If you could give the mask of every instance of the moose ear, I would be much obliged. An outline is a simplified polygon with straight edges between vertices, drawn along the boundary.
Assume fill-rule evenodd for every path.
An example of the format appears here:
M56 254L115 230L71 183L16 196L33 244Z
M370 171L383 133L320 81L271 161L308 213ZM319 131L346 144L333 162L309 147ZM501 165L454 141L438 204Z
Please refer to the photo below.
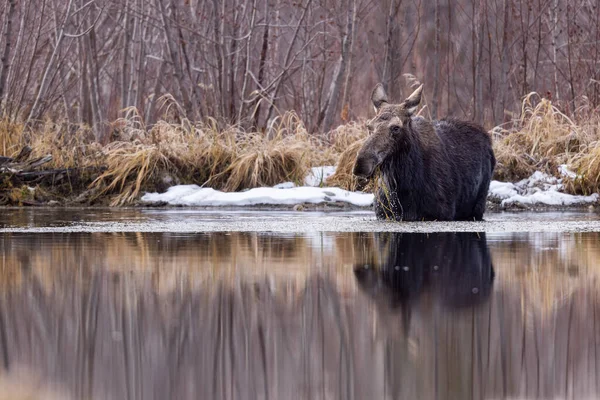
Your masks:
M417 109L421 101L423 87L423 83L404 101L404 106L408 114L408 115L412 115Z
M382 84L378 83L372 92L371 99L375 108L376 113L377 112L383 104L387 104L388 103L388 99Z

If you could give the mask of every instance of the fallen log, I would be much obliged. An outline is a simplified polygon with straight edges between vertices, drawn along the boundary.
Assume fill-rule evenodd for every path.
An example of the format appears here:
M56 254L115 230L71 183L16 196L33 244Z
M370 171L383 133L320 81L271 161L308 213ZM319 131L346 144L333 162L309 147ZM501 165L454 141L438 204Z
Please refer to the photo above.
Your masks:
M2 184L10 183L13 187L18 185L27 184L41 184L50 186L62 183L65 178L70 181L73 180L79 181L84 174L93 175L102 173L106 167L61 168L53 169L39 169L53 160L51 155L31 159L32 149L28 146L24 146L16 157L0 157L0 190L2 190Z
M17 174L34 170L39 167L52 161L52 156L48 155L34 159L29 159L33 150L29 146L25 146L16 157L12 158L8 157L0 157L0 174Z

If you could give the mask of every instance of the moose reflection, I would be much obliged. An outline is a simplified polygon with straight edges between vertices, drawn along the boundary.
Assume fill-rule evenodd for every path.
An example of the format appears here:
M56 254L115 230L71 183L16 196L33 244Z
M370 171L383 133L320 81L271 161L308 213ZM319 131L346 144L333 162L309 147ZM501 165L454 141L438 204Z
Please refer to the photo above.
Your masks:
M355 266L355 275L361 288L380 303L392 310L400 308L406 311L413 305L417 303L424 294L431 296L444 307L456 309L479 304L488 298L492 288L494 277L492 262L486 241L485 233L466 233L436 233L432 234L406 233L379 233L376 237L381 254L386 254L382 265L374 265L364 264Z

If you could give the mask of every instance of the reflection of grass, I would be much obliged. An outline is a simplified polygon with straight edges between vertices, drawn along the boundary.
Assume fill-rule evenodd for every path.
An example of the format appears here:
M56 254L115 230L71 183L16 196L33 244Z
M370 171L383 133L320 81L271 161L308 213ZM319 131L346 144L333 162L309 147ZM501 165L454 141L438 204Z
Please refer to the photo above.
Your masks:
M40 377L25 369L13 367L10 373L0 374L0 400L64 400L72 398L62 391L57 389L46 383L44 383Z
M234 232L205 235L190 235L131 233L68 234L51 236L7 234L1 243L3 256L0 260L0 286L3 290L16 289L33 277L47 291L53 291L56 284L75 275L81 283L86 283L97 269L108 271L116 276L129 276L136 281L151 275L158 291L168 294L181 286L221 280L230 281L262 279L266 275L277 281L294 280L299 286L315 272L326 272L345 290L355 291L353 266L362 264L377 265L385 262L389 244L385 241L386 235L369 233L298 235L283 236ZM599 287L600 271L597 262L600 257L600 233L588 233L565 238L558 234L556 238L534 234L524 239L520 236L509 242L491 242L490 248L497 277L495 287L522 291L524 300L530 305L549 310L581 287ZM541 237L546 248L540 248Z
M346 280L350 279L352 259L365 252L365 240L348 237L333 238L324 233L323 241L341 245L350 252L342 263L336 256L336 247L331 248L328 244L321 248L317 244L321 242L320 236L308 237L297 235L284 237L275 235L234 232L208 235L197 235L181 236L169 234L120 233L69 234L52 236L34 236L14 235L5 237L2 260L0 258L0 286L7 289L20 287L28 276L34 278L48 291L52 291L55 283L63 280L74 274L80 277L82 283L87 282L95 269L107 270L117 275L131 274L136 279L152 274L161 292L174 290L176 286L163 286L180 284L189 280L202 282L215 279L235 280L234 278L254 279L262 277L266 274L276 277L295 278L300 283L320 268L332 268L332 272L344 274Z
M499 285L516 288L522 291L524 300L528 306L535 306L544 310L549 311L560 304L578 290L589 287L600 290L600 266L598 262L600 258L600 234L596 233L577 234L567 237L563 234L540 234L529 235L529 240L524 242L499 242L492 244L491 249ZM543 247L538 240L543 237L545 243Z

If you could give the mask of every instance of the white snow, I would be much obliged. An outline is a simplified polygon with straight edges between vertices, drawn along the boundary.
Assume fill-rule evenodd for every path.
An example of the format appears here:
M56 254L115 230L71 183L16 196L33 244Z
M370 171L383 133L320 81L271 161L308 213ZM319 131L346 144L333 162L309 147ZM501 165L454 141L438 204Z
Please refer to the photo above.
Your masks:
M555 190L550 190L545 192L538 191L538 192L527 195L516 195L502 201L502 206L513 204L531 205L540 204L547 205L562 206L591 203L598 201L598 193L588 196L579 196L562 193Z
M576 178L577 176L577 174L569 169L567 165L565 164L563 164L558 167L559 173L563 176L571 178Z
M492 180L490 184L488 195L489 197L496 198L501 201L502 200L507 199L518 194L516 187L513 183L496 181Z
M165 202L172 205L201 206L236 206L261 205L292 205L306 203L312 203L343 202L358 206L370 206L373 201L373 195L359 192L352 192L337 188L298 187L284 188L256 188L241 192L226 193L209 188L202 188L196 185L180 185L171 187L164 193L147 193L140 199L144 202Z
M304 186L321 186L325 184L325 180L335 173L335 167L331 165L327 165L323 167L312 167L309 173L304 180Z
M203 188L196 185L185 185L173 186L164 193L147 193L141 198L142 202L165 202L172 205L201 206L239 206L262 205L293 205L305 203L326 203L341 202L363 207L371 206L375 197L371 194L347 191L339 188L329 187L320 187L328 177L335 173L335 167L331 166L314 167L304 181L305 186L297 187L293 182L285 182L272 187L257 188L241 192L227 193L208 188ZM563 206L592 203L598 202L600 197L597 193L589 196L577 196L563 193L564 186L561 179L537 171L528 178L515 183L494 181L490 183L488 198L504 207L511 205L538 205ZM566 165L561 165L558 170L561 176L571 177L576 176Z
M580 196L561 193L564 188L562 180L541 172L537 171L528 178L515 183L491 181L489 191L489 198L493 201L499 201L502 207L514 204L527 205L540 205L563 206L592 203L598 202L599 194L593 194L589 196ZM558 168L561 175L570 177L575 175L564 164Z

